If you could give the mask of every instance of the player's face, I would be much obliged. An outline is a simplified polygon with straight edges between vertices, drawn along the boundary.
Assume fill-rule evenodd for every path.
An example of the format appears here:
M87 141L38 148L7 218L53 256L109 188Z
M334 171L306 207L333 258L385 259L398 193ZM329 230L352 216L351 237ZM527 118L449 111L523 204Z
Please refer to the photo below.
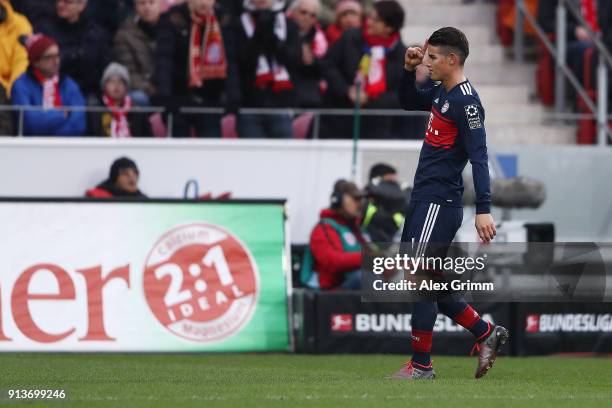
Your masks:
M442 81L449 76L452 70L451 59L450 55L444 52L441 47L429 45L427 49L427 53L422 61L428 69L431 79L435 81Z

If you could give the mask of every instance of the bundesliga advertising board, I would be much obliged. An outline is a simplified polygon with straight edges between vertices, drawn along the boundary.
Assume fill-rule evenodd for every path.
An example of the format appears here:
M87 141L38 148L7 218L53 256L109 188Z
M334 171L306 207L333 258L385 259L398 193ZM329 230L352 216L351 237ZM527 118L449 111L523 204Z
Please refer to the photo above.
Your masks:
M612 115L612 0L0 0L0 136L0 194L0 405L87 407L471 407L612 407Z

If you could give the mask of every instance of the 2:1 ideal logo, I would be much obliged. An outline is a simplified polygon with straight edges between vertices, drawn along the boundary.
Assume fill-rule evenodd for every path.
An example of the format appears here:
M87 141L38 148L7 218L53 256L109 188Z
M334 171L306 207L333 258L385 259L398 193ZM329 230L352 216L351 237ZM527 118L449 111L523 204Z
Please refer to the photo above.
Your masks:
M228 231L218 226L209 224L190 224L174 228L167 232L158 240L149 254L145 263L144 280L144 293L150 308L160 323L175 335L197 342L206 343L221 341L239 332L252 317L257 302L258 292L258 273L257 266L247 247Z

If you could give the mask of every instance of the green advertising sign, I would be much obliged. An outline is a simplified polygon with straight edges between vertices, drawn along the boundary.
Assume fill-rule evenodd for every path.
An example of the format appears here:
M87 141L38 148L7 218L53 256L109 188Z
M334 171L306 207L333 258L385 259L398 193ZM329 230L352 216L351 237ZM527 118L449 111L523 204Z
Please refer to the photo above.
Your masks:
M0 202L0 223L4 229L0 242L10 256L2 258L1 290L12 288L10 319L5 319L1 331L10 341L0 342L6 350L89 351L284 351L290 348L287 297L287 262L284 207L283 202L192 202L176 201L126 202ZM13 238L27 235L27 240Z

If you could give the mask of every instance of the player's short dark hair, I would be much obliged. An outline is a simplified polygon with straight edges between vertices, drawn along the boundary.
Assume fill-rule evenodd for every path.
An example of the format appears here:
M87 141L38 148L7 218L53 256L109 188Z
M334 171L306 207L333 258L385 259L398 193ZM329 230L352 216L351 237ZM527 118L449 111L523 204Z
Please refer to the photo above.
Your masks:
M381 20L389 27L394 31L392 32L397 32L403 27L404 21L404 10L398 2L394 0L381 0L376 2L375 2L373 6Z
M464 33L458 29L453 27L443 27L434 32L429 38L428 43L430 45L446 48L449 53L451 52L456 54L459 58L460 64L464 64L469 54L469 43Z

